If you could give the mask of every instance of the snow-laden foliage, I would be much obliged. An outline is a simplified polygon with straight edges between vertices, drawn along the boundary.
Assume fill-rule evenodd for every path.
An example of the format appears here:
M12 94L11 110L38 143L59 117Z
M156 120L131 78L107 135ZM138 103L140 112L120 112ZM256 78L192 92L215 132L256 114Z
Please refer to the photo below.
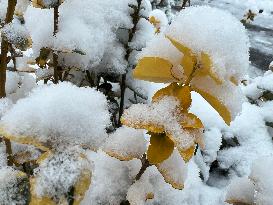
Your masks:
M38 87L31 93L29 97L18 101L2 118L1 125L10 135L18 135L18 140L20 140L20 136L27 136L50 146L54 146L53 142L62 143L85 144L91 148L96 149L100 146L107 136L106 133L106 128L109 124L109 114L107 110L107 102L105 96L99 92L90 88L79 88L69 83L61 83L57 85L47 85Z
M117 158L121 160L126 160L126 161L130 160L134 158L138 158L140 159L145 152L146 150L146 141L144 138L143 132L141 130L137 130L130 128L124 127L120 127L122 128L117 129L114 133L110 134L109 138L107 139L105 144L103 146L103 150L109 155Z
M29 189L30 189L29 184L28 178L27 177L24 173L14 169L10 167L3 167L1 168L0 169L0 178L1 182L0 189L0 198L1 204L5 205L16 204L28 204L30 200Z
M60 63L66 67L75 67L85 70L89 67L98 65L105 56L109 56L108 62L115 66L111 69L115 69L118 73L123 73L126 66L126 62L120 60L124 52L124 51L120 44L117 42L116 31L119 27L126 28L132 27L132 25L129 14L128 0L114 1L93 1L85 0L81 1L73 0L69 0L61 4L59 11L60 16L59 19L58 32L55 37L52 35L53 31L53 11L46 9L40 9L29 7L25 15L26 25L30 32L33 42L33 48L34 56L39 56L41 48L45 47L62 52L61 57L63 59ZM117 50L111 52L112 46L117 47Z
M34 187L34 191L35 195L39 198L44 197L48 197L52 198L56 201L60 201L60 197L64 195L70 191L71 187L80 188L76 186L80 180L84 179L85 181L78 186L84 186L84 183L87 183L87 189L89 186L88 180L90 180L91 175L90 171L91 166L90 162L86 159L84 155L84 151L76 148L72 148L64 150L60 149L54 155L51 153L48 154L47 158L41 161L38 168L34 170L34 174L35 180L33 180L32 185ZM81 196L76 196L77 192L76 192L74 197L79 197Z

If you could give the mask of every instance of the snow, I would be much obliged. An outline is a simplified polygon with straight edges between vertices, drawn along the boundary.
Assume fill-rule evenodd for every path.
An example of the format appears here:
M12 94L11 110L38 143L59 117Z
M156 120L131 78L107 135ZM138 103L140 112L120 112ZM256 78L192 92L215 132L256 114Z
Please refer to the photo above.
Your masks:
M129 124L135 127L142 128L144 127L138 126L144 124L148 126L151 125L155 127L161 128L171 135L173 140L177 143L176 146L183 150L191 147L194 143L195 138L194 134L188 132L188 131L181 129L180 123L183 118L183 113L180 114L178 108L179 102L173 97L165 97L156 103L153 103L149 105L140 104L132 105L129 109L125 110L123 117L127 125Z
M241 23L233 16L229 13L225 11L207 6L201 6L197 7L189 7L179 13L179 14L166 30L165 34L173 38L193 50L193 52L198 54L201 52L207 53L211 57L213 65L213 72L214 72L223 79L227 79L232 76L240 80L245 75L246 75L249 64L249 40L245 29Z
M273 187L273 176L272 172L273 164L273 159L272 155L266 157L257 159L253 164L252 169L250 176L250 179L254 182L255 186L255 203L258 204L265 205L269 205L271 204L273 199L272 195Z
M253 204L254 202L254 198L255 192L254 185L247 177L243 177L241 178L235 178L228 187L228 189L226 197L226 201L231 203L232 205L232 202L239 202L247 204Z
M85 144L96 150L107 137L105 129L110 123L109 114L107 108L107 102L105 96L94 89L88 88L79 88L69 83L65 82L57 85L47 85L41 86L32 91L28 98L21 99L4 115L1 121L1 124L8 133L15 135L22 135L34 137L41 142L51 141L51 143L56 142L79 144Z
M83 0L83 1L72 0L68 1L65 1L60 7L59 29L55 39L53 36L53 21L51 21L53 14L51 10L46 9L42 10L29 7L25 14L26 24L27 27L30 31L33 42L33 46L34 56L38 56L39 52L42 47L48 47L58 51L66 51L66 53L62 53L61 55L63 66L80 68L85 70L89 67L97 66L104 56L109 48L116 44L116 37L114 32L120 27L127 28L131 28L132 26L129 14L128 0L114 1L109 0L105 1L98 0L94 1ZM78 50L84 53L86 55L81 55L72 51ZM38 23L43 21L43 24Z
M81 203L81 205L100 204L119 204L125 199L128 188L130 187L133 181L133 178L136 174L140 168L140 162L135 160L127 162L122 162L105 154L104 152L98 151L97 153L91 152L88 153L88 158L94 161L94 170L92 174L92 184L87 192L84 199Z
M5 25L2 29L1 32L2 37L5 37L8 42L12 44L17 48L22 50L26 50L29 46L30 44L29 42L30 36L26 28L18 21L14 21L10 23Z
M34 187L35 194L40 198L45 196L54 198L56 201L61 196L69 192L69 189L77 183L80 179L93 165L84 157L85 152L79 148L75 147L76 148L64 149L65 150L60 149L52 155L53 154L49 154L49 156L39 164L39 167L34 170L34 174L35 178Z
M0 188L0 198L1 204L5 205L14 204L24 204L28 203L28 198L25 194L28 188L27 187L27 178L25 174L10 167L2 167L0 170L0 179L1 183Z
M184 183L186 179L187 175L187 167L183 159L180 155L177 149L175 149L169 158L158 165L157 166L158 169L164 178L166 182L170 183L173 187L179 189L183 189L184 187Z
M144 135L142 130L138 130L131 128L126 127L122 127L117 129L114 133L110 134L108 138L103 146L103 151L104 151L109 155L117 158L121 160L130 160L134 158L142 159L141 158L142 156L145 152L147 148L146 145L147 143L145 139L144 140Z

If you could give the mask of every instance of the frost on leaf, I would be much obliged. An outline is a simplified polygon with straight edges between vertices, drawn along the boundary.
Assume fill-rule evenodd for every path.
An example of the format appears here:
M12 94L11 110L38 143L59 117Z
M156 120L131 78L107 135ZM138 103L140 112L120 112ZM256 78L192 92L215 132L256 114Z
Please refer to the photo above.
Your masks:
M136 158L140 159L145 152L146 150L146 141L144 138L143 132L140 130L136 130L132 128L124 127L122 127L117 129L114 133L110 134L108 138L103 146L103 151L107 153L108 155L116 158L122 161L128 161L133 159Z
M0 182L1 180L0 189L0 201L2 205L18 204L19 205L28 204L30 200L30 187L29 180L26 174L20 171L14 170L13 168L9 167L4 167L0 169Z
M71 148L67 150L58 151L51 153L46 154L41 157L38 161L39 167L34 170L34 178L31 179L31 186L32 195L31 204L36 204L48 202L49 203L57 203L61 202L66 198L66 194L72 189L74 190L72 197L77 205L82 200L84 196L86 191L89 187L91 182L91 165L90 161L86 157L84 151L78 148Z
M6 113L1 120L2 134L8 138L15 141L26 144L32 144L45 147L55 146L53 145L60 142L63 144L78 144L85 145L92 149L97 149L103 142L107 136L106 131L106 127L108 126L110 119L107 107L107 102L105 96L101 93L91 88L79 88L69 83L61 83L57 85L41 86L35 89L30 95L30 96L21 100Z
M162 175L167 183L171 184L173 188L179 189L183 189L184 187L184 183L186 179L187 175L187 167L183 159L180 155L177 149L175 149L170 157L166 160L161 163L156 165L159 171Z

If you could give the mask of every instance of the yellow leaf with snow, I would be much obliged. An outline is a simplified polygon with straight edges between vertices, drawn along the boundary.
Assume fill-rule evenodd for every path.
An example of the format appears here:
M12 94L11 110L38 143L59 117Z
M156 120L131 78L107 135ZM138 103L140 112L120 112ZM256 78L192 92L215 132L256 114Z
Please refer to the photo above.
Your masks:
M203 124L201 120L195 115L191 113L183 113L183 118L181 122L182 123L180 123L183 128L194 128L198 129L203 128Z
M183 56L181 62L181 66L183 67L184 71L184 75L188 77L189 78L193 73L194 71L194 76L205 76L207 75L211 77L217 84L221 84L223 82L222 81L213 70L212 67L212 63L211 59L209 55L203 52L201 52L200 57L196 54L189 48L183 45L183 44L168 36L166 36L170 41L179 51L183 53Z
M1 128L0 129L0 135L1 135L10 140L11 141L21 144L33 145L34 146L42 150L43 151L47 151L50 149L48 148L42 143L37 140L33 137L27 136L23 136L19 135L17 136L7 133L3 127Z
M184 160L186 162L187 162L193 157L195 150L195 146L191 146L189 149L183 150L179 150L179 152L181 156Z
M161 163L157 164L156 166L158 170L161 174L166 182L172 185L172 187L176 189L180 189L180 190L184 188L184 181L186 180L187 174L187 168L185 163L181 157L177 149L174 149L174 150L170 157Z
M189 86L180 86L176 83L171 83L170 85L156 92L152 99L153 102L157 102L166 96L172 96L176 98L180 101L180 104L181 110L188 110L188 109L190 106L192 101L191 98L191 90Z

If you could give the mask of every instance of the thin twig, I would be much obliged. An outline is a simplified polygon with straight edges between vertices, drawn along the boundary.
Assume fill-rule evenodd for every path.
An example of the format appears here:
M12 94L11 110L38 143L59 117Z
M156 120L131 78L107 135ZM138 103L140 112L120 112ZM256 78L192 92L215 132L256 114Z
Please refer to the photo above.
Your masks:
M0 98L5 97L6 95L5 89L6 77L7 59L8 49L9 49L9 45L8 41L5 40L5 38L2 38L1 47L0 67ZM10 22L12 21L15 9L17 2L17 0L9 0L8 2L7 15L6 13L5 24L11 23Z
M61 77L59 73L58 64L58 55L57 53L53 51L53 59L54 75L54 83L57 84L60 79L59 78ZM54 8L54 29L53 34L55 37L58 31L59 11L59 1L58 3Z
M138 22L140 17L139 16L140 11L141 7L142 0L137 0L137 7L135 7L135 11L134 12L131 16L132 16L133 25L134 25L132 29L129 30L129 35L128 42L125 46L126 50L125 60L128 62L131 52L130 46L129 45L133 38L136 31ZM124 109L124 101L126 86L126 77L127 71L126 73L122 75L120 87L121 92L120 105L119 110L119 114L118 127L122 126L121 125L121 117L123 113Z
M144 154L141 160L142 164L142 166L140 170L136 176L135 179L135 181L138 181L149 166L151 166L151 165L147 159L146 158L146 154Z
M13 164L13 160L12 149L10 140L6 138L4 138L4 140L6 148L7 160L8 160L7 163L8 166L13 166L14 162Z

